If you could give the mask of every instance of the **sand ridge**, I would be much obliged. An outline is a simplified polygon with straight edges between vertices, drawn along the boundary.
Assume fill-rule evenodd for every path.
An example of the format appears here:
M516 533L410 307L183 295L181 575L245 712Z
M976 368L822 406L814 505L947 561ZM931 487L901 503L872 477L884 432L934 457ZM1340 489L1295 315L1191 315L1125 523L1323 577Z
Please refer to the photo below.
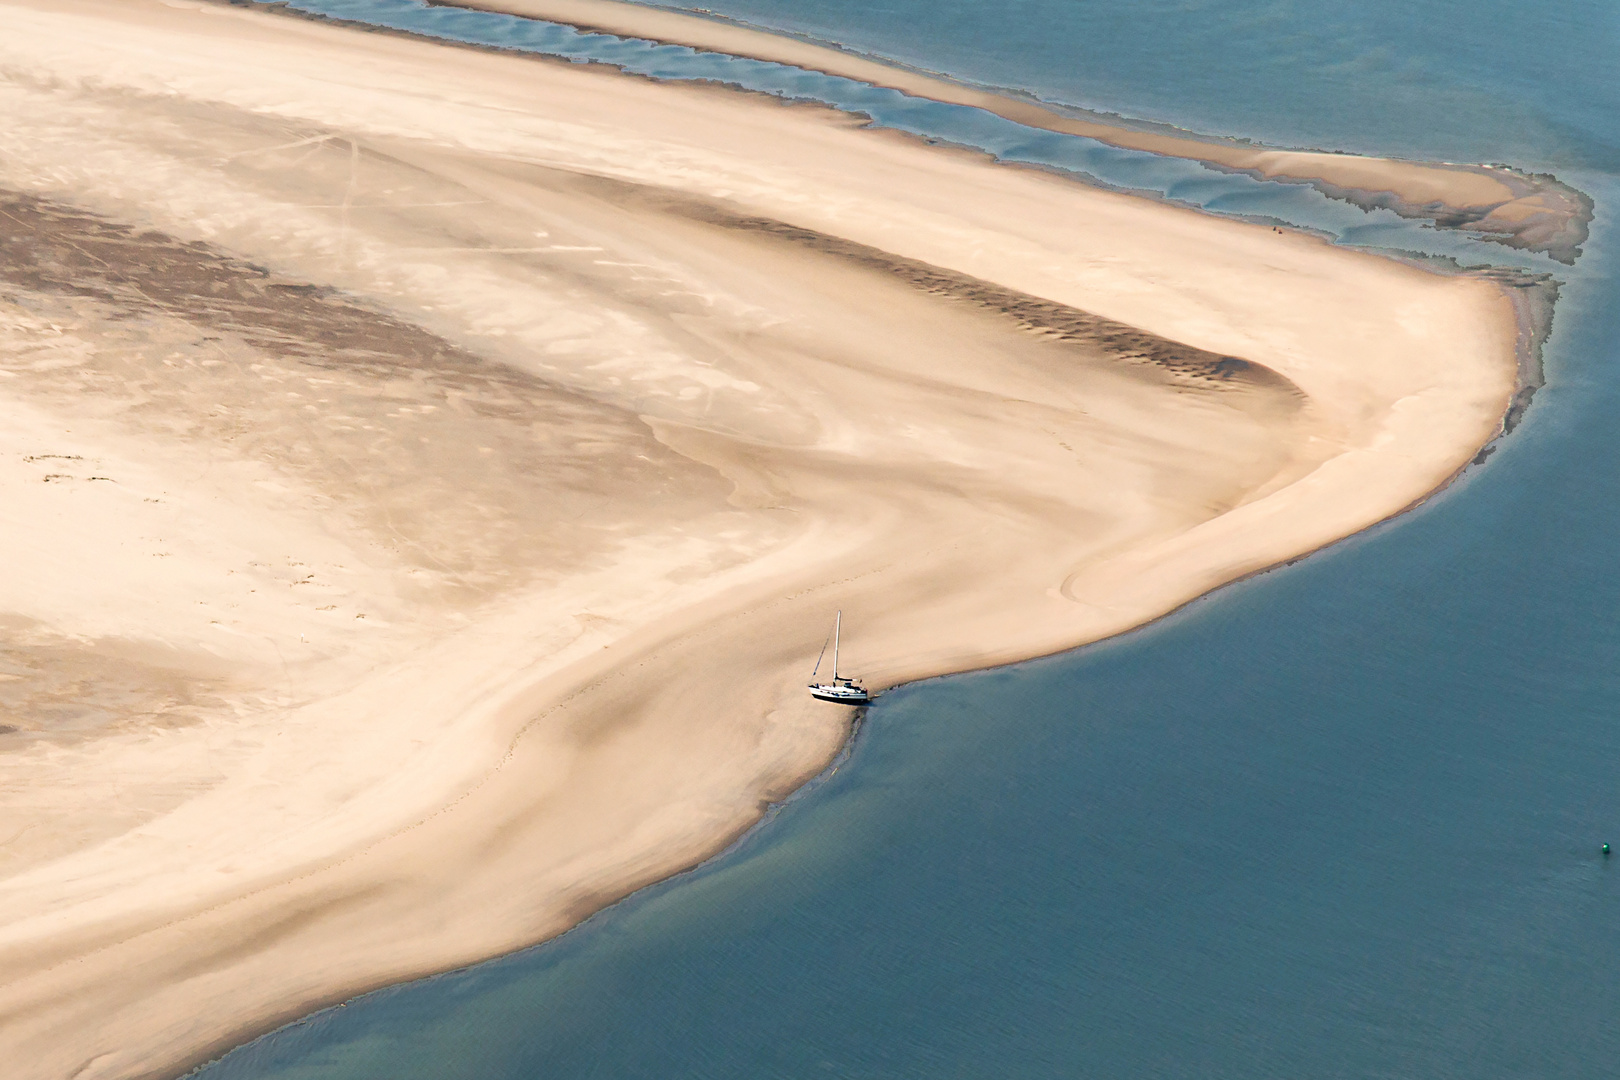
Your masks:
M1224 582L1311 550L1398 511L1453 476L1498 429L1514 387L1516 323L1503 289L1108 192L865 129L844 115L704 87L674 86L183 0L5 0L0 89L7 152L0 169L0 484L7 490L0 637L0 798L13 831L0 862L0 1053L31 1077L165 1076L267 1025L366 988L468 962L553 935L609 901L711 854L837 752L849 714L808 700L802 685L837 608L845 611L848 663L875 686L1039 655L1137 626Z
M1059 111L1034 100L980 89L847 50L765 31L727 20L705 10L658 7L626 0L460 0L453 4L431 0L434 6L471 8L545 20L620 36L639 38L781 63L845 77L939 101L976 107L1023 125L1090 138L1119 147L1192 160L1273 180L1310 182L1328 194L1366 208L1386 207L1405 217L1427 219L1443 227L1465 228L1512 247L1544 253L1572 265L1586 239L1593 210L1590 198L1548 176L1531 176L1503 166L1421 162L1316 151L1278 149L1142 126L1134 127L1080 110Z

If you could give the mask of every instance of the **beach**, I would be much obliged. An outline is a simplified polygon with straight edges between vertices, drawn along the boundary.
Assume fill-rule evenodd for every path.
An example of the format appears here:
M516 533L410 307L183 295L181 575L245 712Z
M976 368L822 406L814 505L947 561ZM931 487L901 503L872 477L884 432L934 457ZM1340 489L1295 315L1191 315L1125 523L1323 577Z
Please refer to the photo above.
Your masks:
M1522 334L1507 289L1485 278L1441 275L1297 234L1196 213L886 133L830 110L201 3L5 0L0 384L5 446L4 754L0 1052L27 1077L164 1077L316 1005L547 939L615 899L716 852L833 757L849 732L849 711L809 700L803 684L839 609L847 668L876 687L1047 654L1143 624L1222 584L1304 554L1408 508L1458 473L1497 432L1515 391Z

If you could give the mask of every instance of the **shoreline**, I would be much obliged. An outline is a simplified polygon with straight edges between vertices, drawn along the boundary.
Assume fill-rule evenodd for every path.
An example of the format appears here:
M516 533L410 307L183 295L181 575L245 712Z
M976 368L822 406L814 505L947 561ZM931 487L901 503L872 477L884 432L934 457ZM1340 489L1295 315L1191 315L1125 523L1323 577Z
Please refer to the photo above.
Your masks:
M1145 124L1138 126L1072 106L1061 111L1035 98L971 86L839 46L757 28L713 13L617 0L424 0L430 7L475 10L538 19L614 36L629 37L772 62L844 77L935 101L974 107L1029 127L1090 138L1112 146L1200 162L1212 168L1250 175L1259 179L1308 183L1330 197L1367 209L1384 208L1406 218L1432 221L1436 227L1468 229L1509 247L1543 253L1570 266L1579 256L1594 211L1591 198L1551 176L1531 175L1500 165L1413 162L1307 149L1280 149Z
M780 796L760 803L758 816L716 842L712 850L690 865L646 881L601 904L558 934L459 966L431 971L307 1007L301 1006L247 1034L202 1053L180 1066L152 1074L152 1080L182 1080L265 1037L342 1007L371 994L469 970L553 944L565 936L585 928L590 921L654 886L672 885L680 879L699 874L733 852L795 801L813 795L817 787L850 761L868 721L868 705L852 710L847 734L829 759L802 779L787 781ZM1507 292L1518 313L1520 376L1512 403L1503 418L1502 429L1479 449L1479 453L1432 490L1384 518L1294 558L1272 564L1223 583L1121 633L1039 656L1030 656L984 667L924 675L883 687L884 693L917 683L1049 659L1148 630L1233 587L1353 541L1416 510L1447 491L1485 463L1501 441L1510 435L1538 390L1545 386L1541 350L1550 332L1559 287L1544 276L1512 285L1524 293ZM1475 276L1471 270L1457 274Z
M299 1006L245 1035L228 1040L179 1066L150 1074L153 1080L182 1080L263 1038L374 993L464 971L550 945L649 888L669 884L700 873L735 850L798 799L812 795L818 786L851 760L867 721L867 705L853 710L847 734L830 758L802 779L785 781L781 795L760 803L758 816L717 841L713 849L692 864L643 882L604 902L555 935L461 965L430 971L306 1007ZM1432 490L1384 518L1294 558L1268 565L1222 584L1148 620L1110 636L1038 656L1029 656L983 667L929 674L882 687L883 693L924 682L1057 657L1124 636L1148 630L1223 591L1357 539L1416 510L1457 484L1469 473L1484 464L1501 440L1507 437L1543 382L1540 353L1549 331L1558 287L1542 280L1527 286L1552 295L1552 300L1515 299L1524 365L1531 381L1521 379L1501 431L1481 447L1479 453Z
M0 186L56 200L6 271L8 408L28 432L29 495L55 514L99 514L85 535L168 536L121 585L168 599L119 614L52 563L56 592L8 599L9 607L88 642L150 639L173 652L162 671L227 669L170 725L28 735L67 771L30 777L79 822L0 880L13 921L0 929L7 1055L46 1076L163 1076L323 1004L549 939L610 902L713 857L841 752L849 716L804 700L801 681L835 605L859 628L856 663L875 688L1059 652L1153 621L1220 586L1331 544L1430 496L1497 435L1517 389L1525 321L1502 284L1428 271L871 132L828 110L768 102L212 6L12 1L19 65L58 79L7 82L20 148ZM133 823L86 810L100 774L182 776L185 789L154 788ZM280 554L229 531L236 519L267 522ZM223 585L240 581L234 612L203 610ZM235 291L186 291L185 268ZM146 501L116 504L107 476ZM33 628L26 647L69 649Z

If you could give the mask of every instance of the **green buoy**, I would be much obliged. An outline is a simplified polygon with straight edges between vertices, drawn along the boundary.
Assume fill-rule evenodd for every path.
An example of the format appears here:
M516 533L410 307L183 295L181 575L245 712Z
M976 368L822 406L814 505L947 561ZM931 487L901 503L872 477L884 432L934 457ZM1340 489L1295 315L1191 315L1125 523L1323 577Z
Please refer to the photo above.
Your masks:
M1604 843L1601 849L1602 855L1607 859L1611 854L1611 848L1608 843Z

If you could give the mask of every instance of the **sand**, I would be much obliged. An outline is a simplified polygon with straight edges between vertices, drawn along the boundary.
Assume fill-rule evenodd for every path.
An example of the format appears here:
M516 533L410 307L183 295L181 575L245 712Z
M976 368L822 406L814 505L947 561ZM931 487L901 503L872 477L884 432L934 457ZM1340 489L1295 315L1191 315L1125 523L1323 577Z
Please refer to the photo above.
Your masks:
M875 687L1049 653L1140 625L1223 583L1310 551L1406 508L1449 479L1497 432L1515 384L1517 325L1503 289L1066 181L869 129L831 111L181 0L2 0L0 201L0 725L0 1060L20 1079L165 1076L317 1004L545 939L619 896L714 853L837 753L851 712L808 700L803 682L840 608L846 666Z
M1367 208L1384 206L1406 217L1430 220L1439 226L1462 228L1513 247L1542 253L1572 265L1587 237L1593 209L1590 198L1547 175L1531 175L1500 165L1419 162L1340 153L1270 148L1247 142L1209 138L1159 126L1135 125L1076 109L1058 110L1030 98L988 91L844 49L767 32L708 14L691 13L622 0L464 0L452 5L525 16L626 37L634 37L775 62L854 79L920 97L978 108L1027 126L1091 138L1110 145L1196 161L1273 180L1302 181Z

